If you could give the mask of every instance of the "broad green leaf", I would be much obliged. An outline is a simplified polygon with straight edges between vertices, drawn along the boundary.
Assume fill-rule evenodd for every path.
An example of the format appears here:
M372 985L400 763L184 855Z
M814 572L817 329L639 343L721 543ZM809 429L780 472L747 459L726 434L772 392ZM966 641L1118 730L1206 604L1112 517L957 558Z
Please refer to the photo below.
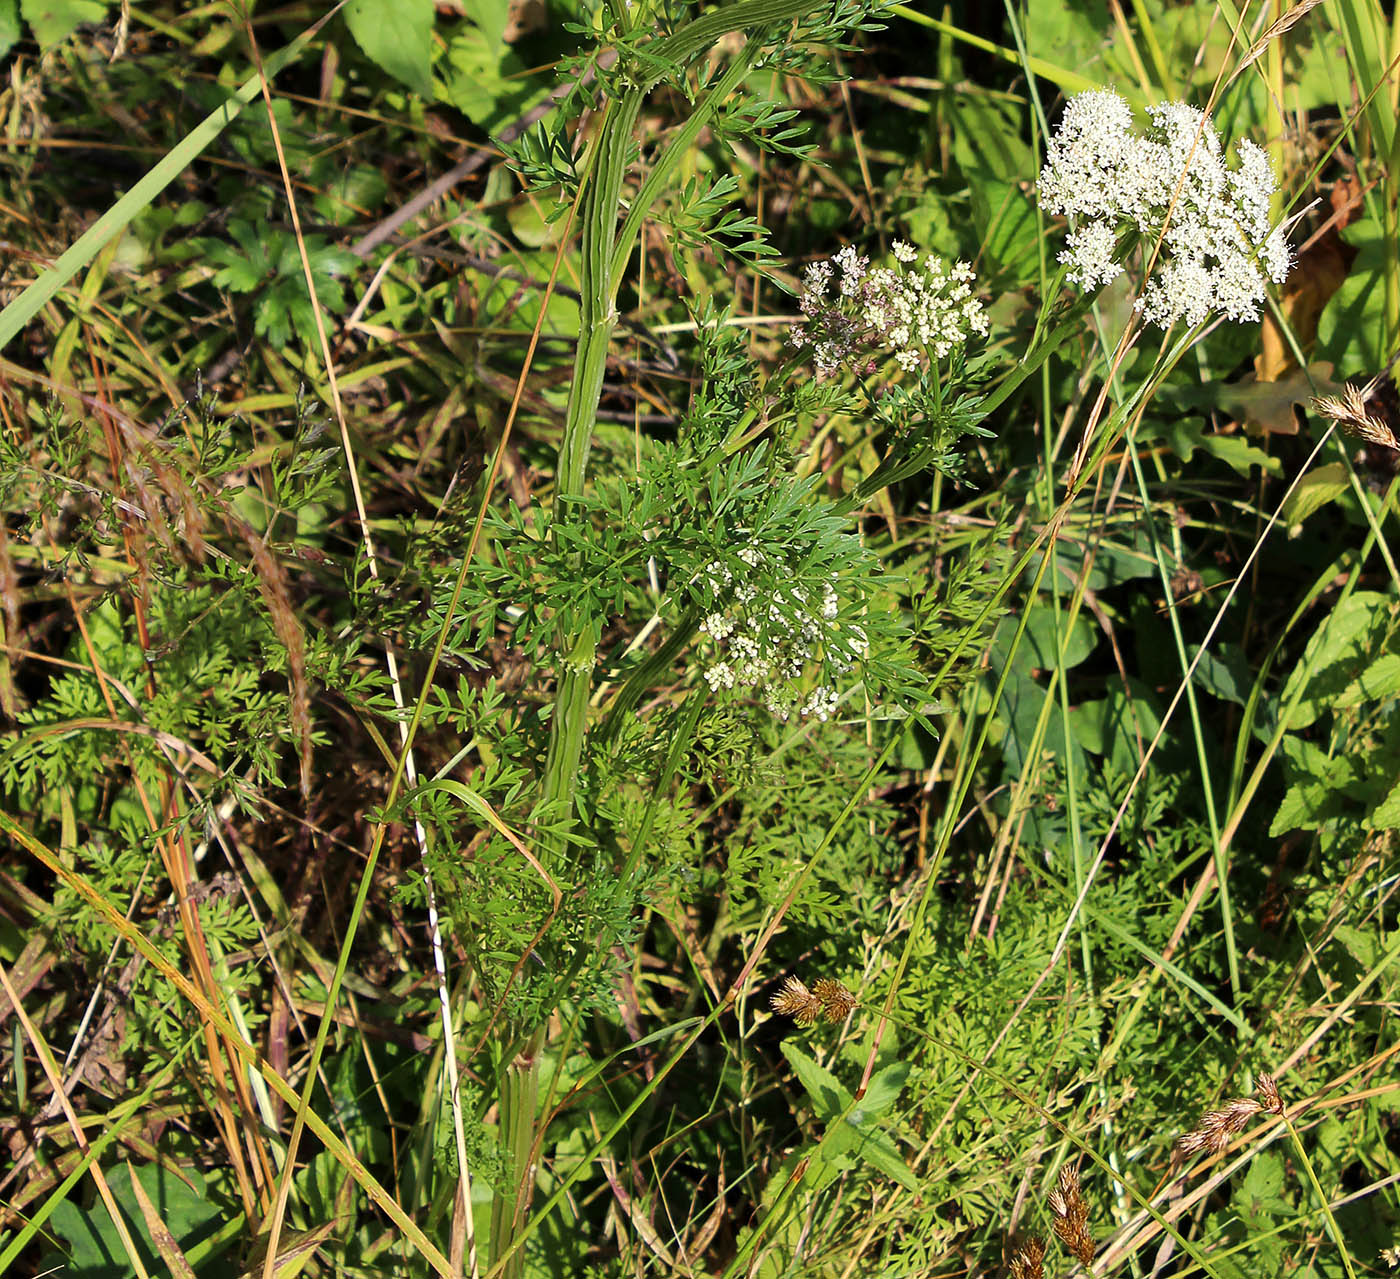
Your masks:
M819 1119L829 1121L839 1115L851 1101L851 1094L836 1078L790 1041L784 1041L780 1046L782 1053L792 1067L816 1109Z
M504 34L509 21L511 5L509 0L465 0L464 7L465 16L477 26L486 38L489 47L498 53L505 48Z
M1245 706L1250 678L1250 670L1238 647L1233 645L1224 647L1219 653L1208 651L1201 655L1194 672L1193 681L1197 687L1204 689L1219 699Z
M889 1135L874 1125L872 1116L858 1108L833 1128L830 1141L823 1146L824 1152L829 1153L833 1151L856 1158L888 1176L910 1191L918 1191L918 1181L899 1154Z
M1382 953L1381 939L1372 931L1362 929L1350 924L1343 923L1337 925L1333 934L1334 940L1344 948L1363 971L1371 968L1380 960Z
M1275 1207L1286 1207L1286 1202L1280 1195L1284 1181L1283 1161L1275 1152L1264 1151L1251 1161L1241 1183L1241 1192L1251 1199Z
M1300 699L1289 720L1289 729L1305 728L1336 705L1336 699L1356 680L1360 679L1362 669L1369 664L1379 637L1391 623L1393 607L1388 597L1376 592L1355 592L1335 608L1319 626L1306 648L1302 660L1290 675L1282 695L1284 705L1297 695Z
M20 23L18 13L17 0L0 0L0 57L4 57L20 36Z
M1370 829L1383 830L1400 829L1400 781L1394 786L1368 816L1366 824Z
M1284 505L1281 517L1291 532L1318 510L1333 501L1349 488L1346 467L1340 462L1333 462L1317 468L1304 477L1295 488Z
M1133 579L1158 576L1157 565L1146 532L1125 530L1131 542L1100 541L1093 547L1094 553L1088 581L1088 588L1098 593ZM1070 534L1057 539L1055 550L1055 571L1059 574L1062 599L1073 593L1082 573L1087 545ZM1050 585L1047 580L1044 589L1048 590Z
M1354 765L1343 756L1329 756L1322 750L1299 736L1290 735L1281 740L1280 753L1290 785L1270 827L1270 837L1276 837L1296 828L1309 828L1320 825L1342 814L1348 807L1346 792L1361 780Z
M988 263L985 271L1002 270L1019 279L1029 279L1038 267L1038 256L1034 250L1040 236L1040 232L1035 203L1023 182L1006 182L989 178L972 180L970 187L971 203L978 227L983 257Z
M1169 427L1165 434L1170 447L1184 461L1190 461L1196 449L1200 448L1224 462L1243 477L1248 478L1252 467L1260 466L1268 475L1282 476L1282 465L1278 458L1273 457L1243 437L1207 433L1200 422L1180 421Z
M1024 137L1020 109L1009 102L995 101L980 93L957 94L950 119L954 127L954 149L959 165L972 187L975 201L977 188L990 180L1005 183L1023 182L1036 172L1035 156Z
M213 1231L222 1220L222 1210L211 1200L202 1174L191 1166L177 1171L162 1165L148 1164L132 1170L148 1197L159 1206L161 1218L171 1237L186 1251ZM65 1238L69 1246L62 1273L84 1279L123 1279L133 1273L124 1245L105 1209L86 1210L70 1200L59 1205L50 1219L54 1233ZM149 1273L165 1272L148 1241L143 1216L127 1176L110 1176L111 1193Z
M524 78L527 67L508 47L495 48L480 28L464 24L450 39L446 54L437 64L438 86L441 98L460 110L481 127L495 129L505 123L506 117L514 118L546 91L536 80Z
M145 1190L134 1169L128 1161L126 1167L135 1202L141 1213L146 1229L146 1234L155 1247L174 1279L195 1279L195 1273L179 1244L162 1219L162 1215Z
M1298 427L1297 410L1307 408L1313 396L1320 394L1340 394L1342 388L1329 380L1334 367L1328 360L1309 364L1307 370L1295 369L1273 380L1260 382L1251 375L1236 382L1201 388L1201 403L1210 404L1242 421L1250 432L1286 435L1296 434ZM1183 396L1190 394L1183 389Z
M507 211L507 219L518 242L530 248L538 248L548 245L557 245L563 229L562 225L549 223L542 213L541 200L535 195L512 204Z
M908 1062L895 1062L878 1071L872 1076L865 1095L860 1104L862 1109L870 1114L882 1114L894 1104L906 1084L912 1068Z
M780 1047L811 1099L818 1115L829 1125L819 1151L825 1159L844 1154L858 1159L895 1180L907 1189L917 1190L918 1183L889 1136L876 1122L877 1113L892 1105L907 1078L908 1068L904 1063L895 1063L883 1069L873 1080L867 1097L857 1104L843 1085L790 1041L785 1041Z
M1154 706L1155 696L1149 688L1130 677L1126 687L1111 686L1103 699L1083 703L1070 709L1069 721L1074 742L1085 751L1106 757L1118 770L1130 775L1142 758L1142 753L1155 736L1160 725L1160 718Z
M1337 695L1333 704L1339 708L1348 708L1385 699L1400 693L1400 655L1384 654L1372 663Z
M108 0L20 0L20 10L43 51L68 38L81 24L101 23L105 16Z
M1102 62L1105 33L1113 28L1105 0L1072 0L1068 3L1029 5L1024 12L1024 37L1028 53L1058 65L1082 70Z
M1098 628L1085 609L1079 612L1066 633L1067 611L1063 604L1057 617L1049 599L1043 596L1033 606L1017 661L1020 665L1023 655L1028 664L1042 670L1050 670L1062 666L1067 669L1077 666L1087 659L1097 645L1099 638ZM1017 624L1015 619L1007 618L1000 624L1008 644Z
M431 75L431 58L435 9L434 0L347 0L344 11L348 27L364 53L386 71L425 99L432 100L434 96Z
M1391 352L1382 349L1385 331L1385 278L1392 265L1395 250L1379 223L1372 218L1363 217L1341 230L1342 238L1358 252L1341 286L1331 297L1318 320L1317 356L1336 363L1339 376L1357 375L1370 376L1386 365Z

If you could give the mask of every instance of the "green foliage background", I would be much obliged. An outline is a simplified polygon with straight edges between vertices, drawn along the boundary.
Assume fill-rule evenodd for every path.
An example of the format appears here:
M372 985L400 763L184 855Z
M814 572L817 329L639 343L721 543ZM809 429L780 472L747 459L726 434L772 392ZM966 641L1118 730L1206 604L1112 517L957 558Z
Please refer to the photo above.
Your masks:
M1054 1235L1048 1197L1062 1164L1079 1165L1103 1273L1340 1276L1383 1272L1396 1239L1395 831L1400 828L1400 580L1391 548L1397 453L1331 434L1309 398L1384 371L1400 342L1392 16L1359 0L1318 7L1270 35L1278 10L1203 4L827 7L777 34L693 139L684 129L740 51L732 34L658 67L654 37L687 29L688 7L394 3L197 9L167 3L0 0L5 231L0 354L0 793L7 847L0 873L0 1106L13 1165L0 1222L0 1270L258 1275L298 1102L323 1120L291 1160L276 1274L470 1273L458 1183L465 1153L481 1274L949 1275L1003 1273L1027 1235ZM1270 145L1290 208L1324 197L1293 233L1301 258L1274 327L1220 326L1183 349L1143 341L1109 372L1133 299L1125 279L1088 304L1063 286L1033 180L1064 95L1110 85L1134 103L1209 100L1222 135ZM882 261L893 238L976 266L993 331L936 385L894 371L818 382L785 340L804 266L848 243ZM839 626L870 644L831 721L774 719L753 697L711 695L697 618L724 603L707 573L761 548L767 592L840 583ZM559 493L580 322L592 301L574 198L595 180L590 150L634 85L652 85L625 158L624 215L678 138L677 160L616 285L617 321L581 493ZM542 801L576 636L595 654L575 794L563 805ZM1254 1117L1224 1156L1183 1161L1173 1140L1276 1072L1289 1118ZM767 1008L786 976L839 979L859 1001L844 1023L799 1030ZM441 917L464 1122L455 1134L428 912ZM28 287L130 190L134 215L50 289ZM417 783L402 787L401 729L414 722ZM456 178L401 223L395 214L449 170ZM50 1101L67 1075L82 1140ZM240 90L243 111L189 141Z

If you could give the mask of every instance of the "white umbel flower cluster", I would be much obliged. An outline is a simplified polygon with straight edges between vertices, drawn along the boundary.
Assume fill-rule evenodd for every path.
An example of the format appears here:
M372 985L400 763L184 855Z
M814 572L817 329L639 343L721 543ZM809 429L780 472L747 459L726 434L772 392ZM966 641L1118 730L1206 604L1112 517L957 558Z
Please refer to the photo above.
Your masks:
M973 334L986 335L989 325L981 302L972 295L973 271L965 261L948 267L939 256L927 256L922 271L910 269L919 257L916 248L897 241L891 246L897 266L869 269L869 259L848 246L831 259L809 265L799 306L807 324L793 329L790 342L799 349L810 347L819 376L830 376L857 357L866 357L864 372L873 371L872 348L890 350L905 371L946 356ZM835 282L835 297L829 296Z
M1219 135L1205 112L1182 102L1159 104L1148 108L1151 124L1143 135L1134 134L1131 108L1115 92L1094 90L1071 98L1047 149L1047 160L1039 179L1040 201L1049 212L1065 214L1077 221L1059 260L1072 266L1068 279L1089 291L1109 282L1124 270L1118 260L1119 237L1126 229L1138 232L1149 250L1162 237L1152 275L1135 305L1147 321L1167 329L1180 318L1192 327L1216 312L1235 322L1258 320L1268 280L1282 284L1293 261L1283 228L1269 228L1269 207L1276 183L1266 152L1248 139L1237 143L1238 168L1225 166Z
M714 560L703 573L714 593L726 602L703 618L699 628L714 644L714 656L703 672L712 689L753 689L774 716L786 721L792 713L827 721L837 706L836 689L820 685L800 703L795 687L808 663L824 657L826 668L838 674L848 670L865 651L865 635L854 625L838 629L839 599L834 582L823 583L820 599L815 599L800 585L756 587L753 583L781 580L781 575L769 572L761 553L753 548L740 549L737 557L754 572L752 580L737 580L727 565Z

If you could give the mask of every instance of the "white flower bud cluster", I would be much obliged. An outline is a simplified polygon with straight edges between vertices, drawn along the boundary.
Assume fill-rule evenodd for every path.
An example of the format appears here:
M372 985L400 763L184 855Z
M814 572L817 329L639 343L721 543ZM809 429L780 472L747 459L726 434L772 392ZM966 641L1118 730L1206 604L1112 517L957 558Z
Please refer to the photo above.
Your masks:
M819 376L829 376L850 360L878 347L893 352L901 368L909 371L925 363L931 354L934 361L945 357L972 334L986 335L989 325L982 303L972 295L973 271L966 262L947 267L941 257L927 256L923 271L904 271L918 259L916 248L897 241L892 247L897 266L869 269L869 260L847 245L831 259L809 265L799 306L808 323L793 330L790 341L798 348L810 347ZM828 296L835 278L835 298ZM864 370L873 371L873 361Z
M713 642L716 654L703 673L712 690L753 688L773 715L786 721L793 712L825 721L835 712L837 691L827 685L816 688L799 707L794 684L801 679L807 663L824 657L828 668L842 674L866 651L865 634L855 625L838 628L839 598L833 581L823 583L820 601L813 600L804 587L791 585L772 587L752 584L781 580L781 574L770 572L761 553L748 546L738 551L738 558L754 571L752 580L738 580L726 565L715 560L703 572L704 580L727 602L704 617L698 629Z
M1234 321L1258 320L1267 280L1282 284L1293 262L1284 228L1269 228L1269 208L1276 182L1266 152L1248 139L1237 143L1238 167L1232 171L1225 166L1219 135L1205 112L1182 102L1158 104L1147 109L1151 122L1144 135L1134 135L1131 108L1116 92L1094 90L1071 98L1047 149L1047 160L1039 179L1040 201L1049 212L1066 214L1077 221L1058 260L1071 265L1069 280L1090 291L1122 273L1117 247L1121 231L1134 228L1151 248L1162 237L1153 274L1135 305L1147 321L1168 329L1180 318L1193 327L1215 311Z

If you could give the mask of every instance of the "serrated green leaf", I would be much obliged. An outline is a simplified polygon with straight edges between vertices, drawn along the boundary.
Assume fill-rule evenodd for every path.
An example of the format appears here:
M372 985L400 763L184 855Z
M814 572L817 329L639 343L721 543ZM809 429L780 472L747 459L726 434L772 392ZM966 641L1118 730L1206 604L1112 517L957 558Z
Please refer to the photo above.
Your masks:
M1298 695L1300 699L1289 720L1289 727L1295 729L1307 727L1335 704L1335 698L1357 678L1359 666L1370 658L1373 632L1389 624L1392 605L1388 597L1379 593L1359 591L1342 601L1320 625L1307 646L1303 659L1290 675L1281 696L1285 704Z
M1400 829L1400 782L1397 783L1366 818L1365 824L1368 828L1376 830L1387 830Z
M908 1066L904 1063L895 1063L883 1069L872 1081L867 1097L854 1104L852 1095L833 1076L790 1041L784 1041L781 1049L813 1103L819 1117L829 1126L821 1144L821 1155L828 1159L844 1155L855 1157L889 1176L907 1189L916 1190L919 1183L899 1154L891 1138L876 1124L876 1116L895 1102L908 1076Z
M1293 829L1314 827L1340 815L1346 805L1346 791L1359 781L1355 766L1344 757L1329 755L1300 736L1288 735L1281 742L1280 753L1285 763L1285 772L1291 783L1270 827L1271 838Z
M445 57L438 62L439 84L442 97L483 128L497 129L507 116L515 117L543 93L540 85L522 78L526 67L509 47L494 49L481 29L464 25L451 39Z
M227 246L221 246L222 252L210 255L216 261L222 261L227 264L213 277L213 282L216 287L228 289L235 292L248 292L257 287L264 279L266 273L259 269L258 265L239 255L232 249Z
M1400 693L1400 655L1386 653L1372 663L1337 695L1333 704L1339 708L1346 708L1379 701Z

